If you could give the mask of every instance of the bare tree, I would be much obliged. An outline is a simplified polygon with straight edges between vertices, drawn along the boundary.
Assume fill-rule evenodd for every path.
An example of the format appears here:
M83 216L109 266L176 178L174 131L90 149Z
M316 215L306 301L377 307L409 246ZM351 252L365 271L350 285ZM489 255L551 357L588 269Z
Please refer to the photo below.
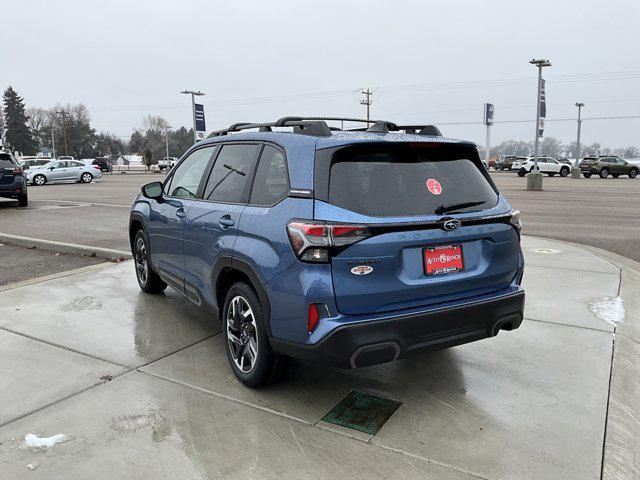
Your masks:
M47 127L50 127L50 112L43 108L37 107L35 108L27 108L26 111L28 118L27 124L33 137L37 142L39 147L43 147L47 142L48 133Z
M143 119L143 124L146 130L160 131L164 132L165 129L169 128L169 123L163 118L159 116L149 115Z

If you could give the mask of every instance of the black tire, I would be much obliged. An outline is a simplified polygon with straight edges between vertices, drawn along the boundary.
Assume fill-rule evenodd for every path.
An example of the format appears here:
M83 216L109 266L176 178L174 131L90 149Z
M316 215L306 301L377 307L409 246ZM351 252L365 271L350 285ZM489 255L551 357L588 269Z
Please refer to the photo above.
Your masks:
M631 168L628 174L629 178L635 178L637 176L638 172L638 170L634 168Z
M609 175L609 171L607 168L603 168L599 173L600 178L606 179Z
M523 177L525 176L527 172L523 170L519 170L517 173L517 174L519 177Z
M93 176L91 173L87 172L83 172L81 175L80 180L83 183L91 183L92 179L93 181Z
M133 244L134 265L136 272L136 277L140 287L144 292L154 294L161 293L167 288L167 284L153 271L149 257L149 253L148 242L144 230L140 229L136 233Z
M548 176L552 177L556 175L555 174L554 172L548 172L548 174L547 172Z
M47 183L47 180L45 176L40 174L36 175L35 175L32 180L32 184L37 186L41 186Z
M619 174L612 174L613 179L614 178L618 178L619 176Z
M584 172L583 175L585 178L589 178L591 177L591 173L587 172Z
M570 170L568 168L564 167L562 167L560 171L560 176L563 177L567 177L570 172Z
M19 194L17 197L17 199L19 207L27 207L28 205L28 195L26 194Z
M272 350L267 334L263 309L258 297L252 287L241 281L231 286L226 295L223 308L221 312L222 322L222 330L228 361L236 377L245 385L252 388L264 387L275 381L285 369L288 358ZM250 316L244 316L241 312L248 313L249 309L242 310L242 305L250 307ZM256 350L251 361L251 349ZM236 316L233 315L233 304L236 308ZM241 366L248 368L246 372Z

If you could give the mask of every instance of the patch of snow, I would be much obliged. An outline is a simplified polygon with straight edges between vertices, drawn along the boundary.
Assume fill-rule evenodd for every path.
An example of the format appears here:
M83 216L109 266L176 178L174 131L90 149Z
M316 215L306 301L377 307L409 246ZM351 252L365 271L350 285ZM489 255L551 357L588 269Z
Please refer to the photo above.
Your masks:
M561 253L561 250L546 248L537 248L539 249L534 249L535 254L536 253L543 254L554 254Z
M66 435L62 434L58 434L50 437L44 437L42 438L30 433L25 436L25 444L30 447L43 448L47 449L53 447L55 444L63 442L67 439Z
M27 465L27 467L31 472L39 467L39 463L38 462L34 462Z
M625 318L626 312L622 298L618 296L619 297L613 298L607 297L593 301L589 307L590 311L596 315L597 317L606 322L615 326L622 322Z

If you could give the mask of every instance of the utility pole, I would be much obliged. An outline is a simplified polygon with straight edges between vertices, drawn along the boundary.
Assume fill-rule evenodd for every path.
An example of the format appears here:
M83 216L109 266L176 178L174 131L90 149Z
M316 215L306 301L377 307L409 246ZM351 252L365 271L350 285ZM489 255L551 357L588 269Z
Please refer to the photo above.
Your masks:
M167 162L169 158L169 150L168 133L168 129L172 127L168 126L165 126L165 136L166 152Z
M54 130L54 126L53 117L51 120L51 132L52 152L52 158L56 159L55 143Z
M371 95L372 96L373 95L369 88L367 88L367 90L361 92L365 97L364 99L360 101L361 105L367 106L366 107L366 114L367 126L369 126L370 112L370 107L372 103Z
M581 115L581 110L585 105L584 103L578 102L574 104L578 108L577 129L576 156L576 161L572 167L571 174L571 178L576 179L580 179L580 171L579 164L580 160L581 140L581 122L582 124Z
M195 102L195 96L200 96L205 95L204 93L198 90L199 91L189 90L184 90L186 91L182 91L179 93L185 94L189 94L191 95L192 105L192 114L193 126L194 144L197 143L196 123Z
M538 163L539 139L540 134L539 133L541 110L542 71L543 67L551 66L551 61L544 59L532 59L529 63L538 67L538 78L536 102L537 109L535 129L534 146L534 170L527 175L527 190L533 190L538 191L542 190L542 181L543 177L539 170Z
M68 156L68 146L66 128L66 118L69 114L69 113L63 110L59 111L54 112L62 117L63 129L63 134L65 149L65 155Z

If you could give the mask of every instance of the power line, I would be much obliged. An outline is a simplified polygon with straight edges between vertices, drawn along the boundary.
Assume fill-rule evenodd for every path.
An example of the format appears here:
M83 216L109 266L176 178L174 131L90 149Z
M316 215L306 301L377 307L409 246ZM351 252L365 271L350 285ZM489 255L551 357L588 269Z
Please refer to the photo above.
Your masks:
M530 86L534 80L529 77L516 77L514 78L474 80L470 81L396 85L374 87L374 90L387 93L407 93L428 90L452 90L474 88L517 86ZM233 106L257 104L279 103L343 97L352 95L355 89L337 89L286 95L259 97L248 97L214 100L204 103L208 106ZM640 78L640 70L629 71L590 73L555 76L549 76L546 82L551 84L576 83L587 81L603 81L620 80ZM127 111L146 110L160 108L167 109L172 108L181 109L187 107L181 103L165 103L130 106L101 106L93 107L93 110L114 111Z
M640 118L640 115L624 115L620 116L589 117L582 118L582 121L605 120L627 119ZM438 125L482 125L483 121L459 122L442 122L432 121L431 123ZM528 119L526 120L508 120L494 121L494 124L504 124L527 123L535 123L535 120ZM557 119L545 119L545 122L569 122L567 121L575 122L575 118L559 118Z

